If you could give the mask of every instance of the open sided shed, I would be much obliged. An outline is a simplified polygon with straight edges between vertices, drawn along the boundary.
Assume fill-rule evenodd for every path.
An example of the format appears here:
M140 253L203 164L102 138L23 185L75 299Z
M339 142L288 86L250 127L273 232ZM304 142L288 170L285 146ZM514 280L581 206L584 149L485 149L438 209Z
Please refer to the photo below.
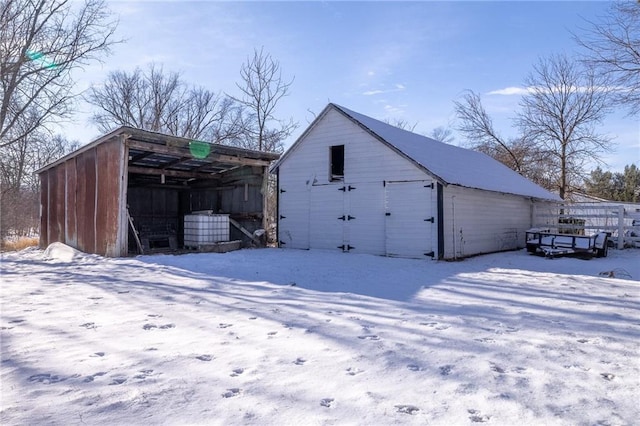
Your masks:
M238 225L231 228L231 239L249 241L247 235L259 228L264 228L266 189L269 165L279 154L247 150L228 146L207 143L126 127L121 127L37 171L41 184L41 221L40 246L45 247L54 242L62 242L85 252L115 257L138 251L131 230L131 221L145 241L146 249L182 247L184 242L184 216L195 211L205 210L226 214Z

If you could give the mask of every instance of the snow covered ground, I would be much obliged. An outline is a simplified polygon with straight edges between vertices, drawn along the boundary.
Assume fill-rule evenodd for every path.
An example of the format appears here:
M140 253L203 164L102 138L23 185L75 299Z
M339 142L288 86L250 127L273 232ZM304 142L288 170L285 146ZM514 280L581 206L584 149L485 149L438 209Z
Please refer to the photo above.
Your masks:
M640 418L640 250L611 251L608 259L543 259L522 251L482 256L459 262L420 261L318 251L263 249L220 254L162 255L110 260L63 249L47 253L34 249L2 255L1 314L1 424L209 424L304 425L349 424L377 425L392 424L571 424L632 425Z

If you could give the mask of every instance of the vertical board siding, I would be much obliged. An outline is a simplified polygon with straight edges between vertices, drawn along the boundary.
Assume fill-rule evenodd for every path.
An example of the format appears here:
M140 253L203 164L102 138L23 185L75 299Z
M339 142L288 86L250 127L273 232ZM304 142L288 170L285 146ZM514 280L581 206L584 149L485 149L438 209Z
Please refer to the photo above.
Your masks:
M39 247L44 250L49 244L48 233L48 226L49 216L48 212L49 206L49 171L45 171L40 174L40 188L41 192L40 215L40 230Z
M279 193L280 215L278 223L280 240L285 243L282 247L299 248L319 248L336 249L342 245L352 246L355 253L386 254L385 241L385 181L411 181L431 179L425 172L384 144L337 111L329 110L305 136L279 167L279 185L284 192ZM330 177L330 146L344 145L344 180L331 182ZM342 192L337 189L350 185L356 189ZM356 219L343 221L336 218L351 215ZM422 238L431 240L431 233L426 233ZM429 216L435 205L427 207ZM407 200L407 208L416 208Z
M531 225L531 210L532 202L524 197L459 187L450 185L444 189L444 236L445 258L453 258L462 257L485 253L521 248L525 246L524 233Z
M117 240L119 220L119 204L121 177L120 160L120 141L116 139L98 145L96 149L96 160L98 176L95 196L97 200L96 221L96 253L101 255L110 256L117 256L119 249L117 245Z
M96 149L91 149L79 154L76 158L76 163L78 180L77 197L77 216L78 238L78 249L87 253L96 253L95 234L96 206L95 200L96 194Z
M77 247L77 221L76 210L77 202L76 198L77 184L77 178L76 161L74 157L65 162L66 177L65 206L66 217L65 226L65 243L73 247Z

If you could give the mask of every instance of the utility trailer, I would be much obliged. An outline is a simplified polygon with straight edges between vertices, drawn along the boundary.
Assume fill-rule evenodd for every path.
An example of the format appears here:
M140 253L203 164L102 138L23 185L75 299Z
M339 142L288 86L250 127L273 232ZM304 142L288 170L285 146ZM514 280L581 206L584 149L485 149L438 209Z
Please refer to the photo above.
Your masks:
M549 258L557 256L574 254L587 256L606 257L608 253L609 232L602 232L592 235L588 235L564 234L551 232L549 229L535 228L526 231L526 248L529 253L542 254Z

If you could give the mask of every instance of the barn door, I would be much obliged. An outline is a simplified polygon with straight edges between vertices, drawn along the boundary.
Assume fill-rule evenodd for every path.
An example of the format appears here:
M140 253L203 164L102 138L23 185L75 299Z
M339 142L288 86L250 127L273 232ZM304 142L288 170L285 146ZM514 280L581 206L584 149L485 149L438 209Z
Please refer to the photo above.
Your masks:
M434 250L432 246L432 234L436 232L436 219L432 207L432 198L435 191L433 181L412 181L410 182L387 182L385 188L385 242L386 254L389 256L423 258L434 255Z
M297 188L293 186L281 187L278 199L279 206L278 209L278 232L279 242L282 247L286 248L309 249L309 216L310 194L306 186L302 188Z
M346 224L345 229L345 243L350 252L385 255L385 244L383 230L385 225L384 206L384 188L381 182L376 183L358 183L346 186L345 201Z
M344 229L347 222L344 211L345 190L339 190L345 186L327 185L311 186L310 197L310 211L309 215L310 227L310 248L325 249L336 249L344 245Z

